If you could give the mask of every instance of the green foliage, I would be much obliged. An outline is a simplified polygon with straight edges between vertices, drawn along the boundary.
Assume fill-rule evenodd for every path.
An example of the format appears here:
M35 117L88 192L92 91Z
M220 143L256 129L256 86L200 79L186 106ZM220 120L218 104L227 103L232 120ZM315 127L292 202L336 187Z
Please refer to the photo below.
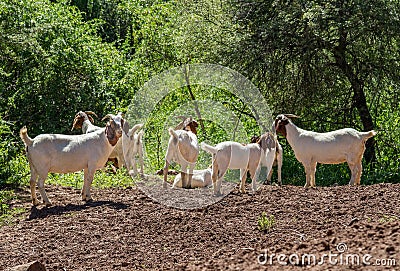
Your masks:
M400 217L392 215L383 215L383 217L379 219L379 223L388 223L396 221L399 221L400 219Z
M274 215L270 215L269 218L265 212L262 212L262 213L261 217L259 217L257 222L259 231L270 232L276 225L276 223Z
M0 114L15 122L13 131L17 132L22 125L27 125L32 134L37 134L41 132L68 132L75 113L79 110L92 110L101 115L106 111L120 106L115 104L120 93L125 93L126 87L121 80L126 72L123 58L118 53L113 46L103 43L95 34L99 24L95 21L84 23L80 14L76 8L69 7L62 3L41 2L27 0L18 2L12 1L3 1L3 7L0 11L0 39L1 43L0 52L0 80L4 86L3 92L0 100Z
M11 222L12 217L18 214L23 212L25 210L22 208L10 208L10 202L16 199L17 198L14 192L15 191L7 190L0 190L0 226L2 226Z
M17 141L19 140L18 136L13 134L11 130L11 125L3 120L0 120L0 139L1 137L0 146L0 189L7 187L16 187L27 177L27 173L29 169L26 164L26 160L21 154L21 143Z
M79 110L92 110L100 116L128 108L135 94L149 79L163 71L187 63L219 63L240 72L255 83L276 113L295 113L303 117L295 122L301 128L322 132L350 126L360 130L365 128L364 109L356 99L360 94L355 86L364 94L368 112L378 133L375 145L377 159L372 166L364 164L362 184L382 182L400 182L400 157L399 49L400 7L396 1L385 0L361 1L288 1L228 0L173 1L153 0L136 1L124 0L20 1L0 0L0 115L2 119L0 126L0 188L27 184L29 170L18 133L22 125L27 125L31 138L40 133L69 133L74 114ZM222 107L213 106L213 114L220 119L204 119L204 129L199 129L199 140L214 144L226 140L248 141L251 136L260 132L245 103L226 89L204 86L190 86L197 100L211 100ZM149 174L162 167L168 139L167 128L175 126L179 121L174 116L193 111L194 105L186 87L168 91L148 118L145 128L146 170ZM283 184L304 185L304 169L285 140L280 140L284 147ZM344 165L319 165L316 173L317 185L347 184L350 170ZM218 121L228 119L227 112L233 112L243 125L247 137L231 138ZM102 187L117 185L130 186L131 180L120 172L116 176L105 173L96 173L95 185ZM50 183L63 183L77 187L81 186L81 174L57 175L50 175ZM211 161L210 156L201 151L198 168L207 167Z
M108 168L108 171L96 171L92 185L97 188L107 188L118 187L125 188L134 186L135 182L126 172L125 168L117 170L116 174L112 173L110 168ZM60 185L72 187L77 189L81 189L83 185L83 171L77 173L63 174L49 174L49 176L45 183L50 184L56 185Z

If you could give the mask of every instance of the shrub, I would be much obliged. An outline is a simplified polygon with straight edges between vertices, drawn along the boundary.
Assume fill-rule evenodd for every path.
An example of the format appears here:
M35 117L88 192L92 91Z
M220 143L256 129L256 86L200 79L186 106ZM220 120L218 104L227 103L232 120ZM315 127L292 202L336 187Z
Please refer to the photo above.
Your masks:
M272 230L275 226L275 224L276 224L274 215L270 215L268 218L267 215L264 211L261 216L258 220L258 229L261 231L268 232Z

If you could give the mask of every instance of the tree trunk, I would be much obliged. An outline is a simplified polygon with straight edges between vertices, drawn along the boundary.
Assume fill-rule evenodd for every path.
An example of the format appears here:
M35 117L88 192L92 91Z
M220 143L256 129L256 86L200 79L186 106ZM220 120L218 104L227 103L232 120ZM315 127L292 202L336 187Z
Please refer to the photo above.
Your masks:
M192 91L190 83L189 74L190 70L189 65L184 65L184 69L185 79L186 81L189 94L194 104L194 108L197 116L197 120L198 120L203 133L206 138L206 133L203 120L201 116L200 110L199 110L197 101Z
M361 121L363 125L363 130L368 131L373 130L374 126L372 117L369 111L366 100L363 83L353 71L349 64L347 63L345 54L346 52L346 44L347 32L343 31L340 31L340 35L339 42L338 46L334 48L333 52L336 62L336 64L342 71L350 82L353 92L353 104L357 109L359 113ZM375 142L374 138L370 138L366 143L366 149L364 157L368 165L372 163L372 162L376 161L375 146Z

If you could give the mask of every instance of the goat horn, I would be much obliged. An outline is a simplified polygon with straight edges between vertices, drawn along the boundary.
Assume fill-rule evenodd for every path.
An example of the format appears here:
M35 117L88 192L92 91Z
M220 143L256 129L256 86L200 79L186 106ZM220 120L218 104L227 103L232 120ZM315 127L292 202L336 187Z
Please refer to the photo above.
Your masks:
M184 120L180 122L174 129L174 130L178 130L182 129L184 124Z
M288 118L302 118L298 116L293 114L282 114Z
M178 118L184 121L185 120L188 118L185 116L175 116L175 118Z
M111 119L115 116L112 114L108 114L102 118L102 122L103 121L107 119Z
M98 116L92 111L83 111L88 115L93 115L98 118Z

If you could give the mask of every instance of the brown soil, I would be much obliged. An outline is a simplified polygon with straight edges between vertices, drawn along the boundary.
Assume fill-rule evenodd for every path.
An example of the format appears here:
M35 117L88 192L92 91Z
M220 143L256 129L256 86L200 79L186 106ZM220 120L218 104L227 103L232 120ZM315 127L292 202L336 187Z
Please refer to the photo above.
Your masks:
M27 191L20 203L29 210L12 225L0 227L0 271L13 266L37 260L45 264L47 270L238 270L294 270L306 268L312 270L400 270L400 184L381 184L360 187L341 186L312 189L290 186L262 186L255 195L238 193L237 187L226 197L212 205L189 210L176 209L159 203L137 188L123 189L91 189L95 201L86 204L80 201L80 191L72 188L46 185L46 189L54 207L31 207ZM266 233L257 229L257 221L263 212L275 216L275 227ZM390 266L378 266L379 262Z

